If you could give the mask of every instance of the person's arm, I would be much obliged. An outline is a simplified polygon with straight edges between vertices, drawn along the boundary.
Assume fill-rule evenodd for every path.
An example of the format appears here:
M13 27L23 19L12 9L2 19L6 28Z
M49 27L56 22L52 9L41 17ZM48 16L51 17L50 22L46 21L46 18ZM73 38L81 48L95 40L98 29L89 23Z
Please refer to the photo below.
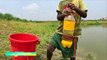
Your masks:
M68 6L69 7L73 10L75 10L81 17L86 18L87 16L87 10L85 11L83 11L75 6L73 3L69 3Z
M76 7L75 8L74 10L82 17L85 18L87 17L87 10L83 11L80 9Z
M63 13L57 10L56 13L57 11L57 20L62 21L65 19L63 18L67 15L61 14Z
M59 21L63 21L66 15L67 16L71 14L71 9L64 9L62 12L58 10L57 11L57 18Z

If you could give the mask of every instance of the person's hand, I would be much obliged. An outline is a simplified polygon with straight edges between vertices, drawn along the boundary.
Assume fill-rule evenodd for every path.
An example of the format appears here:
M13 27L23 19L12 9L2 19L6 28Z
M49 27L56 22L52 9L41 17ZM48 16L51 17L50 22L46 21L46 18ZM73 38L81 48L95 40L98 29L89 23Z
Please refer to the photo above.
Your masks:
M73 10L75 10L77 7L72 3L68 3L67 6L69 7Z
M65 11L61 14L67 15L66 16L71 14L71 12L69 11Z
M64 9L62 13L62 14L66 16L71 14L72 10L69 8L65 9Z

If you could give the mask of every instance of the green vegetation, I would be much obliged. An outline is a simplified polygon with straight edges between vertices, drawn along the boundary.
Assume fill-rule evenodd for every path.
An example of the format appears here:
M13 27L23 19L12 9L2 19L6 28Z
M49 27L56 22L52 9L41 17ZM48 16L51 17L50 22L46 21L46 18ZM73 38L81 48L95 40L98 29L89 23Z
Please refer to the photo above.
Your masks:
M81 25L83 26L92 25L98 25L107 24L107 20L86 20L82 21Z
M9 13L4 13L6 14L0 13L0 19L11 21L11 20L22 21L26 22L28 20L24 19L23 19L16 17Z
M19 32L23 33L21 32L27 33L31 33L36 35L40 37L39 38L41 42L38 46L37 50L38 54L38 56L39 58L41 54L46 54L46 50L49 43L49 41L54 33L57 26L57 22L27 22L15 21L11 20L13 21L1 20L0 21L0 59L6 59L4 60L8 59L9 60L10 58L11 57L7 57L3 54L7 51L10 51L9 43L10 45L10 43L8 39L8 36L13 33L21 33ZM107 24L107 21L96 21L98 22L94 21L84 21L83 20L82 25L86 26L84 25L94 25L94 23L98 23L98 25L101 24Z
M2 59L6 60L7 59L5 55L4 57L4 53L7 51L10 51L9 45L10 43L8 39L8 36L13 33L21 33L19 32L23 33L21 32L27 33L31 33L36 35L40 37L39 38L41 42L38 46L37 50L39 54L37 55L43 54L45 52L46 53L47 46L49 42L49 41L51 38L51 37L55 31L56 26L57 28L57 23L55 22L56 23L52 22L48 22L40 23L24 22L18 21L14 21L0 20L0 59ZM8 57L8 60L9 60L10 57Z
M54 33L58 23L55 21L51 22L53 21L44 21L46 22L42 21L27 21L25 18L25 20L18 18L14 17L10 14L4 14L0 13L0 60L9 60L9 59L11 60L11 57L7 57L4 55L6 51L10 51L9 43L10 45L10 43L8 39L8 36L13 33L29 33L34 34L38 36L39 36L39 38L41 42L38 46L37 49L38 54L37 59L38 57L44 59L47 57L40 57L44 55L42 54L46 55L46 50L49 43L49 41ZM84 26L99 25L107 24L107 20L96 20L98 21L94 20L93 21L91 20L87 21L82 21L82 24L80 25Z

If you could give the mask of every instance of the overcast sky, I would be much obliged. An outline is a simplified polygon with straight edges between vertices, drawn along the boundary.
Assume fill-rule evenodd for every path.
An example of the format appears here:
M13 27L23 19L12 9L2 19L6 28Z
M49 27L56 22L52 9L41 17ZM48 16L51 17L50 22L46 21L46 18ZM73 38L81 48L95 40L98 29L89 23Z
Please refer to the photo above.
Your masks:
M56 20L56 12L58 4L60 0L0 0L0 12L3 13L10 13L15 16L18 17L27 19L38 20ZM86 5L88 9L88 17L85 19L98 19L103 17L107 17L107 0L85 0Z

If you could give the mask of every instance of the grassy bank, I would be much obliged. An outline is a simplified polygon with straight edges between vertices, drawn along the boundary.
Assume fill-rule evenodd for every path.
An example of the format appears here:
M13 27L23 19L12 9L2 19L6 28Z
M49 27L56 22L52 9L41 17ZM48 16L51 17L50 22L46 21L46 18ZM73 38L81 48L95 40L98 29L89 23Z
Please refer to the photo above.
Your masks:
M107 24L107 20L83 20L81 23L82 26L86 26L99 25L103 25Z
M54 33L56 28L58 24L57 22L48 22L50 21L46 22L27 22L15 21L11 20L13 21L1 20L0 21L0 60L7 60L11 59L11 57L7 57L3 54L7 51L10 51L9 45L10 43L8 39L8 36L13 33L21 33L19 32L23 33L21 32L26 33L24 32L29 33L31 33L36 35L40 37L39 38L41 42L38 46L37 50L38 54L38 57L44 59L47 57L40 57L46 55L46 50L49 43L49 41ZM107 24L107 21L82 21L82 26L93 25L98 25L96 24L100 25L103 24Z
M25 32L23 33L27 32L25 33L31 33L36 35L40 37L39 38L41 42L38 47L37 49L39 54L40 52L40 54L44 52L43 48L45 48L45 51L49 42L49 39L51 39L51 37L53 34L57 25L57 23L48 22L40 23L25 22L15 21L8 21L4 20L6 21L0 20L0 60L2 59L3 60L3 59L6 60L6 56L4 56L4 54L6 51L10 51L9 46L10 43L8 39L8 35L13 34L11 33L16 33ZM9 60L9 58L7 59Z

